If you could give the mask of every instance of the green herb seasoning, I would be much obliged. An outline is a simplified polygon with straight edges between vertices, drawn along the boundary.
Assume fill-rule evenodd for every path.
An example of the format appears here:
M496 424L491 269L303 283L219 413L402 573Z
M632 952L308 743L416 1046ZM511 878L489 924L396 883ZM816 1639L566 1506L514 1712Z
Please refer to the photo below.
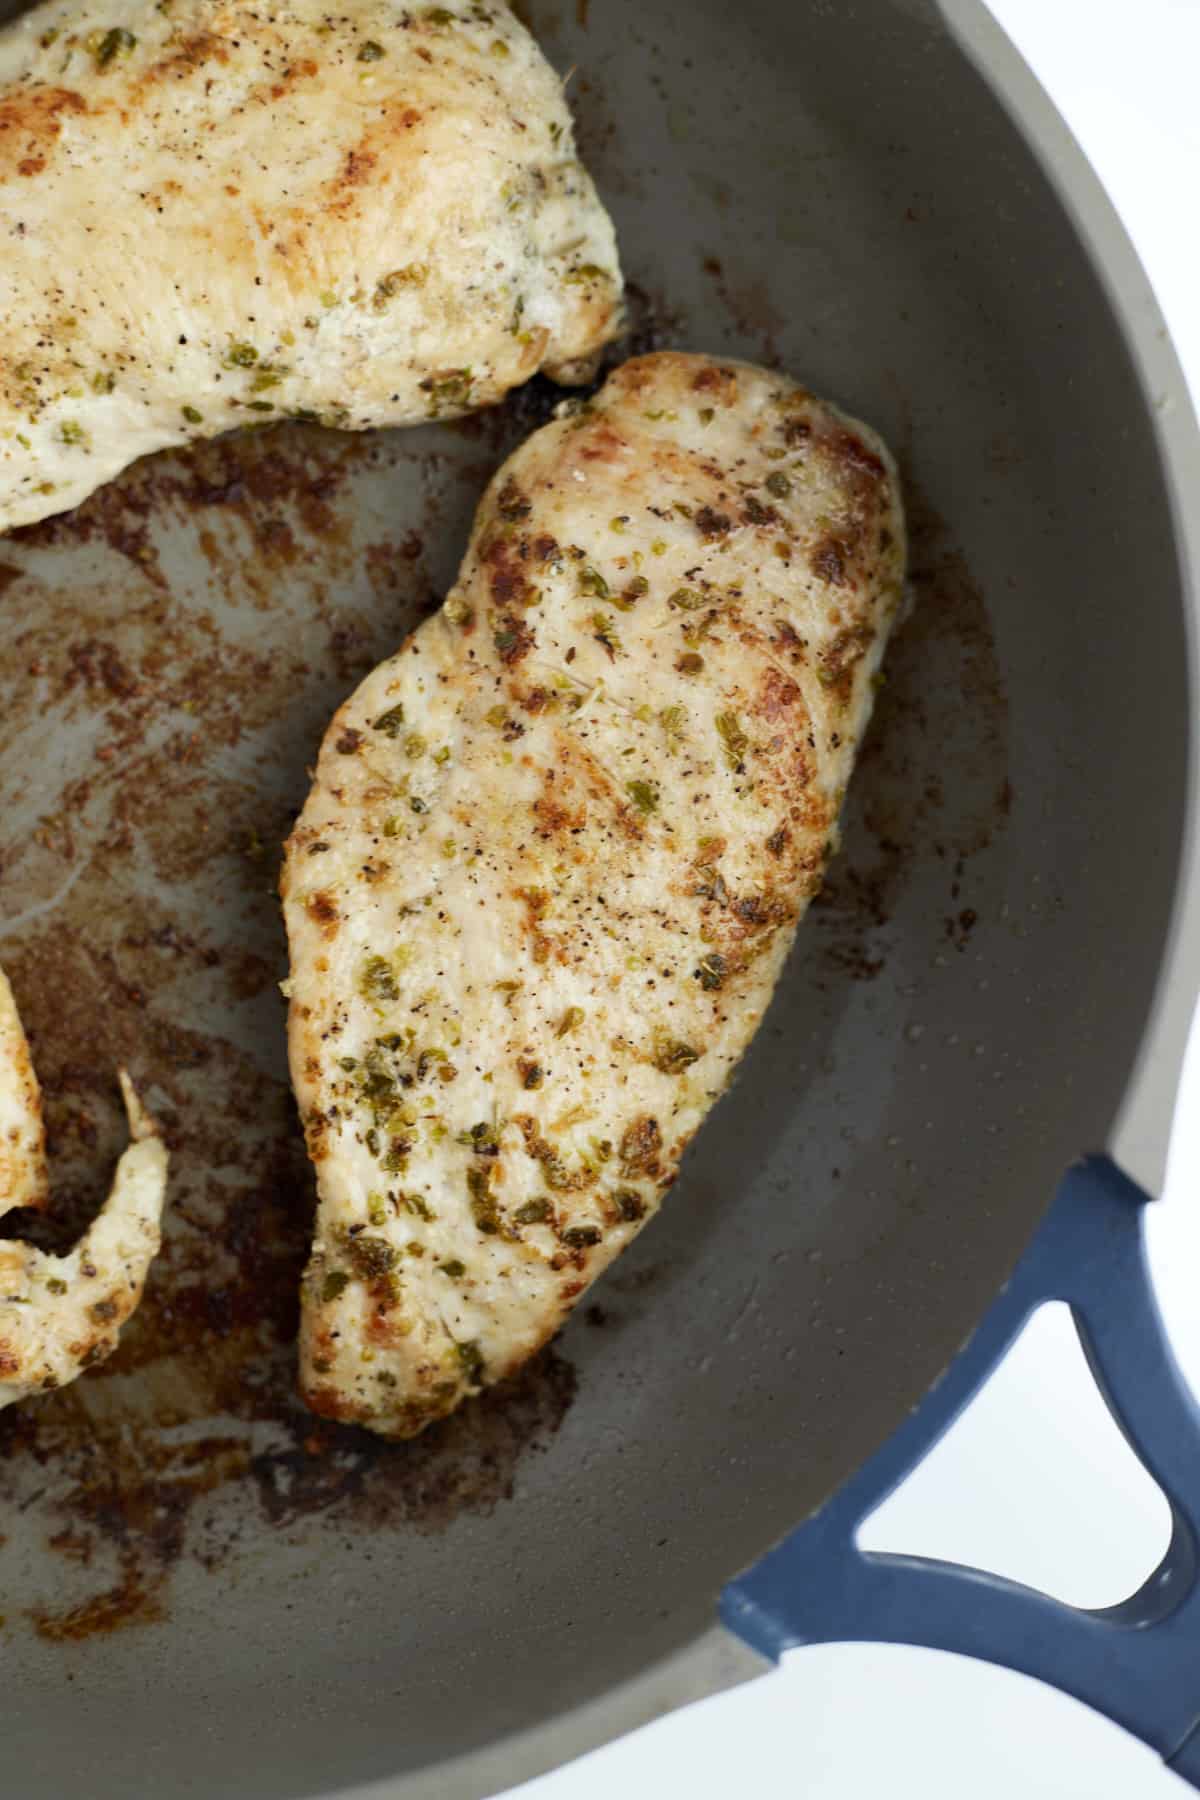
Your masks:
M622 1220L628 1222L635 1222L644 1218L647 1209L645 1201L636 1189L626 1188L615 1191L613 1199Z
M350 1284L350 1276L343 1270L333 1270L326 1275L321 1290L321 1300L326 1303L334 1301L342 1295Z
M552 1215L552 1204L548 1198L537 1198L524 1203L516 1212L514 1216L517 1223L522 1224L548 1223Z
M290 366L267 363L263 363L257 369L251 384L251 392L257 394L277 387L291 372Z
M792 489L791 479L782 471L776 470L768 476L765 485L768 492L774 497L780 499L785 499L790 496Z
M405 723L405 717L403 705L398 704L375 719L372 723L372 729L394 739L398 736Z
M386 958L373 954L366 959L359 977L359 989L362 997L375 1004L393 1003L399 999L399 988L394 970Z
M636 576L628 583L620 595L609 595L611 603L622 611L631 611L634 605L650 591L650 585L646 577Z
M661 710L658 717L666 736L669 751L673 752L684 738L688 715L685 707L681 705L674 705Z
M726 960L719 952L711 952L702 958L696 972L702 988L708 991L719 991L723 985L727 970Z
M697 887L693 890L699 896L715 902L723 907L727 906L730 898L728 889L723 876L715 865L703 864L696 868Z
M579 570L577 575L579 589L582 593L606 600L610 597L610 590L606 581L595 568L588 566Z
M420 384L421 389L429 396L429 416L436 419L444 409L465 409L471 404L472 374L469 368L445 371L438 375L424 378Z
M497 1203L490 1190L490 1176L487 1170L475 1166L467 1170L467 1184L473 1218L477 1229L484 1235L495 1235L501 1230Z
M234 342L229 348L224 359L224 367L229 368L251 368L259 361L259 352L254 346L246 342Z
M595 1226L572 1227L561 1233L561 1242L573 1249L591 1248L601 1241L602 1232Z
M385 1172L396 1174L401 1173L406 1169L411 1155L412 1141L408 1138L401 1136L393 1136L390 1141L382 1162Z
M374 40L367 40L360 48L357 54L357 60L361 63L372 63L383 59L385 52L384 47Z
M615 660L620 647L613 620L605 614L598 612L592 615L593 637L605 650L611 660Z
M425 264L412 264L389 272L377 282L373 297L374 310L381 311L404 289L423 286L428 279L429 271Z
M657 812L659 807L659 792L655 785L645 780L631 780L624 785L634 807L641 816L647 817Z
M137 38L124 27L114 27L102 33L94 33L88 42L99 68L107 68L116 58L129 54L137 44Z
M722 744L725 760L730 769L737 771L741 769L745 753L748 749L750 740L742 727L737 715L731 712L718 714L715 721L717 732Z
M476 1341L458 1342L455 1347L458 1360L464 1372L466 1379L471 1385L478 1386L483 1382L485 1366L481 1350Z
M184 405L181 409L183 419L190 424L198 424L203 422L203 414L195 407L191 405Z
M654 1067L662 1073L670 1075L680 1075L700 1059L701 1052L681 1041L665 1039L658 1044L653 1059Z
M87 433L84 428L79 422L69 420L63 422L60 428L60 439L65 444L75 446L86 447L90 441Z
M439 1271L451 1279L460 1279L466 1272L465 1264L460 1259L452 1259L438 1265Z
M496 1127L488 1121L479 1121L468 1130L457 1134L456 1142L465 1147L471 1148L478 1156L495 1157L499 1151L499 1137Z
M582 1008L575 1006L570 1006L564 1013L557 1026L555 1035L560 1038L574 1031L584 1020L585 1014Z
M344 1250L356 1274L365 1281L375 1280L390 1272L398 1260L398 1251L385 1239L362 1234L354 1238L348 1234L344 1244Z

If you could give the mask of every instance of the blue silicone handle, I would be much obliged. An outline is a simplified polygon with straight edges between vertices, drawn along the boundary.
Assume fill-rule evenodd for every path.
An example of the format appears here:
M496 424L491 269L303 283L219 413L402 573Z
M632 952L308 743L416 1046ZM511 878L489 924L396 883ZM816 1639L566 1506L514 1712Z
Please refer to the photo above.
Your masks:
M903 1426L822 1509L723 1591L720 1610L725 1624L759 1652L775 1660L789 1647L823 1642L874 1641L919 1645L974 1656L1039 1678L1087 1703L1152 1745L1178 1774L1200 1790L1200 1587L1197 1580L1200 1507L1200 1414L1167 1342L1149 1278L1144 1239L1145 1194L1107 1158L1097 1156L1072 1167L1013 1277L967 1346ZM1169 1500L1173 1519L1172 1541L1158 1569L1135 1595L1117 1607L1093 1611L1075 1608L993 1574L933 1560L862 1552L855 1543L858 1526L917 1465L991 1375L1035 1309L1050 1299L1069 1303L1091 1371L1118 1425Z

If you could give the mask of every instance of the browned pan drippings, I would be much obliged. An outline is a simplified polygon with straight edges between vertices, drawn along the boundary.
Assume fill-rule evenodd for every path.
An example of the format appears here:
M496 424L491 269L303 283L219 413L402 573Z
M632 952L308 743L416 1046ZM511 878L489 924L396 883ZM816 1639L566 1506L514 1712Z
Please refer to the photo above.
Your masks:
M358 441L290 427L139 466L74 515L16 535L6 543L0 772L7 823L0 843L5 925L0 949L20 999L42 1081L57 1181L52 1221L6 1220L11 1232L65 1242L94 1211L117 1139L115 1067L126 1060L144 1083L171 1145L173 1164L167 1238L145 1301L114 1359L84 1384L0 1418L0 1491L6 1506L36 1506L72 1603L33 1618L43 1636L71 1639L162 1614L164 1578L185 1552L215 1567L249 1521L290 1528L328 1512L336 1521L430 1527L505 1496L521 1453L554 1429L574 1391L569 1365L549 1355L495 1405L473 1409L414 1453L322 1425L295 1400L292 1340L312 1207L310 1176L285 1078L281 981L286 962L274 890L280 844L305 785L305 757L344 691L418 619L433 593L416 528L362 540L363 487L410 483L408 439ZM481 482L479 431L450 441L468 485Z

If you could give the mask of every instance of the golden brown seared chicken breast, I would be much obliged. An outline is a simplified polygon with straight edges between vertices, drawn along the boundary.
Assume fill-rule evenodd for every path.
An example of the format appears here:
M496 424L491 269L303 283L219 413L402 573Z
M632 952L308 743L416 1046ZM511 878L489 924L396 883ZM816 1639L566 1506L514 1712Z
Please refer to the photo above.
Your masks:
M282 888L291 949L290 1062L321 1194L313 1253L303 1284L302 1389L314 1410L396 1436L411 1435L483 1386L510 1374L558 1329L586 1290L655 1213L692 1138L730 1080L767 1007L800 918L820 885L904 578L905 528L894 465L875 435L779 374L708 357L664 354L628 362L591 403L570 405L503 467L483 501L459 582L444 606L341 708L325 738L311 796L289 844Z
M66 1257L51 1256L18 1239L0 1239L0 1408L68 1383L116 1349L119 1330L140 1301L148 1268L160 1245L160 1220L166 1189L167 1153L151 1117L143 1110L124 1071L120 1077L132 1142L119 1161L108 1200L86 1234ZM9 983L0 971L0 1216L20 1207L42 1209L48 1204L44 1137L39 1090Z
M296 415L354 429L453 416L493 402L540 369L568 382L618 327L622 285L611 224L577 158L560 82L502 0L350 0L332 11L308 0L259 5L233 0L52 0L0 31L0 530L72 507L141 454L257 421Z

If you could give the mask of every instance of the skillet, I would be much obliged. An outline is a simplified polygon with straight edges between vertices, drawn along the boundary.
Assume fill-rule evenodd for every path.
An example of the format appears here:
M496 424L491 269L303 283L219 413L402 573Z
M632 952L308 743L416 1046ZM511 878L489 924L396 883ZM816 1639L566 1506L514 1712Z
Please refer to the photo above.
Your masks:
M0 543L0 941L45 1087L64 1239L94 1208L121 1135L111 1072L125 1059L167 1127L175 1156L167 1248L118 1355L83 1383L0 1421L7 1688L0 1782L12 1794L115 1796L483 1795L754 1669L784 1640L725 1607L756 1651L713 1624L721 1587L820 1505L888 1439L987 1312L1079 1152L1100 1149L1154 1192L1198 971L1192 838L1195 552L1179 499L1200 473L1196 432L1156 307L1113 215L1044 97L975 0L590 0L528 0L527 17L556 66L572 67L583 151L615 216L634 293L634 345L673 344L777 362L880 428L903 458L914 530L913 602L850 801L845 847L735 1091L712 1118L666 1210L529 1377L409 1446L384 1446L310 1419L292 1396L295 1296L312 1199L286 1086L276 863L324 723L346 693L448 587L488 474L555 399L539 386L477 423L355 440L290 425L140 464L78 511Z

